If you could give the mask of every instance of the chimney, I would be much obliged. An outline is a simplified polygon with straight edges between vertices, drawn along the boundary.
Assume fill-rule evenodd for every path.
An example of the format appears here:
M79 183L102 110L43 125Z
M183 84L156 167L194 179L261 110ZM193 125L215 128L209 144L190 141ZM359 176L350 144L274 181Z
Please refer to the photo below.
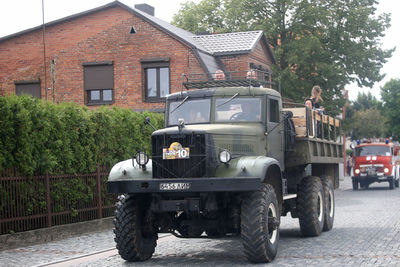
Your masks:
M146 13L152 16L154 16L154 7L151 6L147 4L136 4L134 7L134 8Z

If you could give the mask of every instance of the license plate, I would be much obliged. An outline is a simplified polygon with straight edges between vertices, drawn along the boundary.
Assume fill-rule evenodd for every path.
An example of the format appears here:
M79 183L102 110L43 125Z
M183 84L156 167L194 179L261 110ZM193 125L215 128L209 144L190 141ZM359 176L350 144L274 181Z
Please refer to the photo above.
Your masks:
M163 151L163 159L169 160L172 159L189 159L190 157L190 152L189 148L174 149L168 148L164 148Z
M190 183L160 183L160 190L186 190L190 189L191 185Z

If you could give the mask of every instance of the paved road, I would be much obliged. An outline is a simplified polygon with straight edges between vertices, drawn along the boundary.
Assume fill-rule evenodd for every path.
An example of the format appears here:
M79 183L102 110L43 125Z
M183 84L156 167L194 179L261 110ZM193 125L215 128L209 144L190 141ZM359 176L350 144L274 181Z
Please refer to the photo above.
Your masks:
M305 238L301 237L297 219L283 216L281 227L281 237L278 254L273 263L267 266L400 266L400 189L388 190L388 184L372 184L369 190L352 191L349 177L341 182L340 189L336 190L336 214L334 228L318 237L312 238ZM85 262L79 262L69 263L63 266L137 266L201 266L205 265L214 266L237 266L250 265L246 260L242 251L242 246L239 237L229 237L222 239L178 239L174 237L163 237L160 241L151 260L141 263L126 263L113 250L99 256L94 256ZM112 231L106 231L46 244L19 248L0 252L0 266L38 266L47 263L104 250L114 247Z

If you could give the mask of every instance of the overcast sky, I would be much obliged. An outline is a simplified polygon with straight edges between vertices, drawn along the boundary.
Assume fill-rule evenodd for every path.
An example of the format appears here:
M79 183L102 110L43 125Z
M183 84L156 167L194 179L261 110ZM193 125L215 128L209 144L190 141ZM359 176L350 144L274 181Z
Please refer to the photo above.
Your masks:
M349 90L350 99L353 100L357 97L357 93L361 91L368 92L369 89L375 96L379 97L380 87L392 78L400 78L400 73L398 70L400 63L400 0L381 0L378 8L378 12L392 13L392 27L386 32L386 36L382 41L382 47L386 49L399 46L389 61L384 66L381 72L387 74L382 82L375 84L372 90L368 88L360 88L356 85L350 85L345 88ZM42 0L2 0L0 6L0 37L6 36L21 31L41 25L42 21ZM112 2L112 0L44 0L45 23L97 7ZM141 1L135 0L119 0L123 3L132 7L136 4L147 3L155 8L155 16L170 23L174 14L180 9L181 4L187 0L145 0ZM194 1L199 3L199 0Z

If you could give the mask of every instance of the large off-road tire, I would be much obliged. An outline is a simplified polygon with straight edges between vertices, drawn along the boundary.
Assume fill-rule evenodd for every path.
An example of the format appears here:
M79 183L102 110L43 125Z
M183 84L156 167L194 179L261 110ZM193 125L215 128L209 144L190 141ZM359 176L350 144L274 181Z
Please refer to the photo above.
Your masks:
M394 188L394 180L392 177L389 181L389 189L393 190Z
M323 186L320 178L314 176L310 176L302 179L299 188L297 200L297 205L300 227L302 234L307 237L315 236L319 236L321 233L324 225L325 217L325 199Z
M352 180L352 187L354 191L357 191L359 187L359 185L358 181L354 180Z
M367 182L360 182L360 187L366 190L368 190L370 184Z
M335 212L335 203L334 188L331 179L327 176L322 176L321 179L324 191L325 197L325 205L326 203L325 210L325 218L324 222L323 231L328 231L332 229L333 228Z
M132 195L120 196L120 200L117 204L116 215L114 221L115 228L114 230L116 246L122 258L128 261L144 261L151 258L157 243L157 233L152 221L146 215L146 211L149 205L144 199L134 199Z
M252 262L259 263L271 262L276 256L278 247L279 235L280 213L276 195L273 187L269 184L263 184L262 190L252 192L244 197L241 207L241 237L244 248L244 252L248 260Z

